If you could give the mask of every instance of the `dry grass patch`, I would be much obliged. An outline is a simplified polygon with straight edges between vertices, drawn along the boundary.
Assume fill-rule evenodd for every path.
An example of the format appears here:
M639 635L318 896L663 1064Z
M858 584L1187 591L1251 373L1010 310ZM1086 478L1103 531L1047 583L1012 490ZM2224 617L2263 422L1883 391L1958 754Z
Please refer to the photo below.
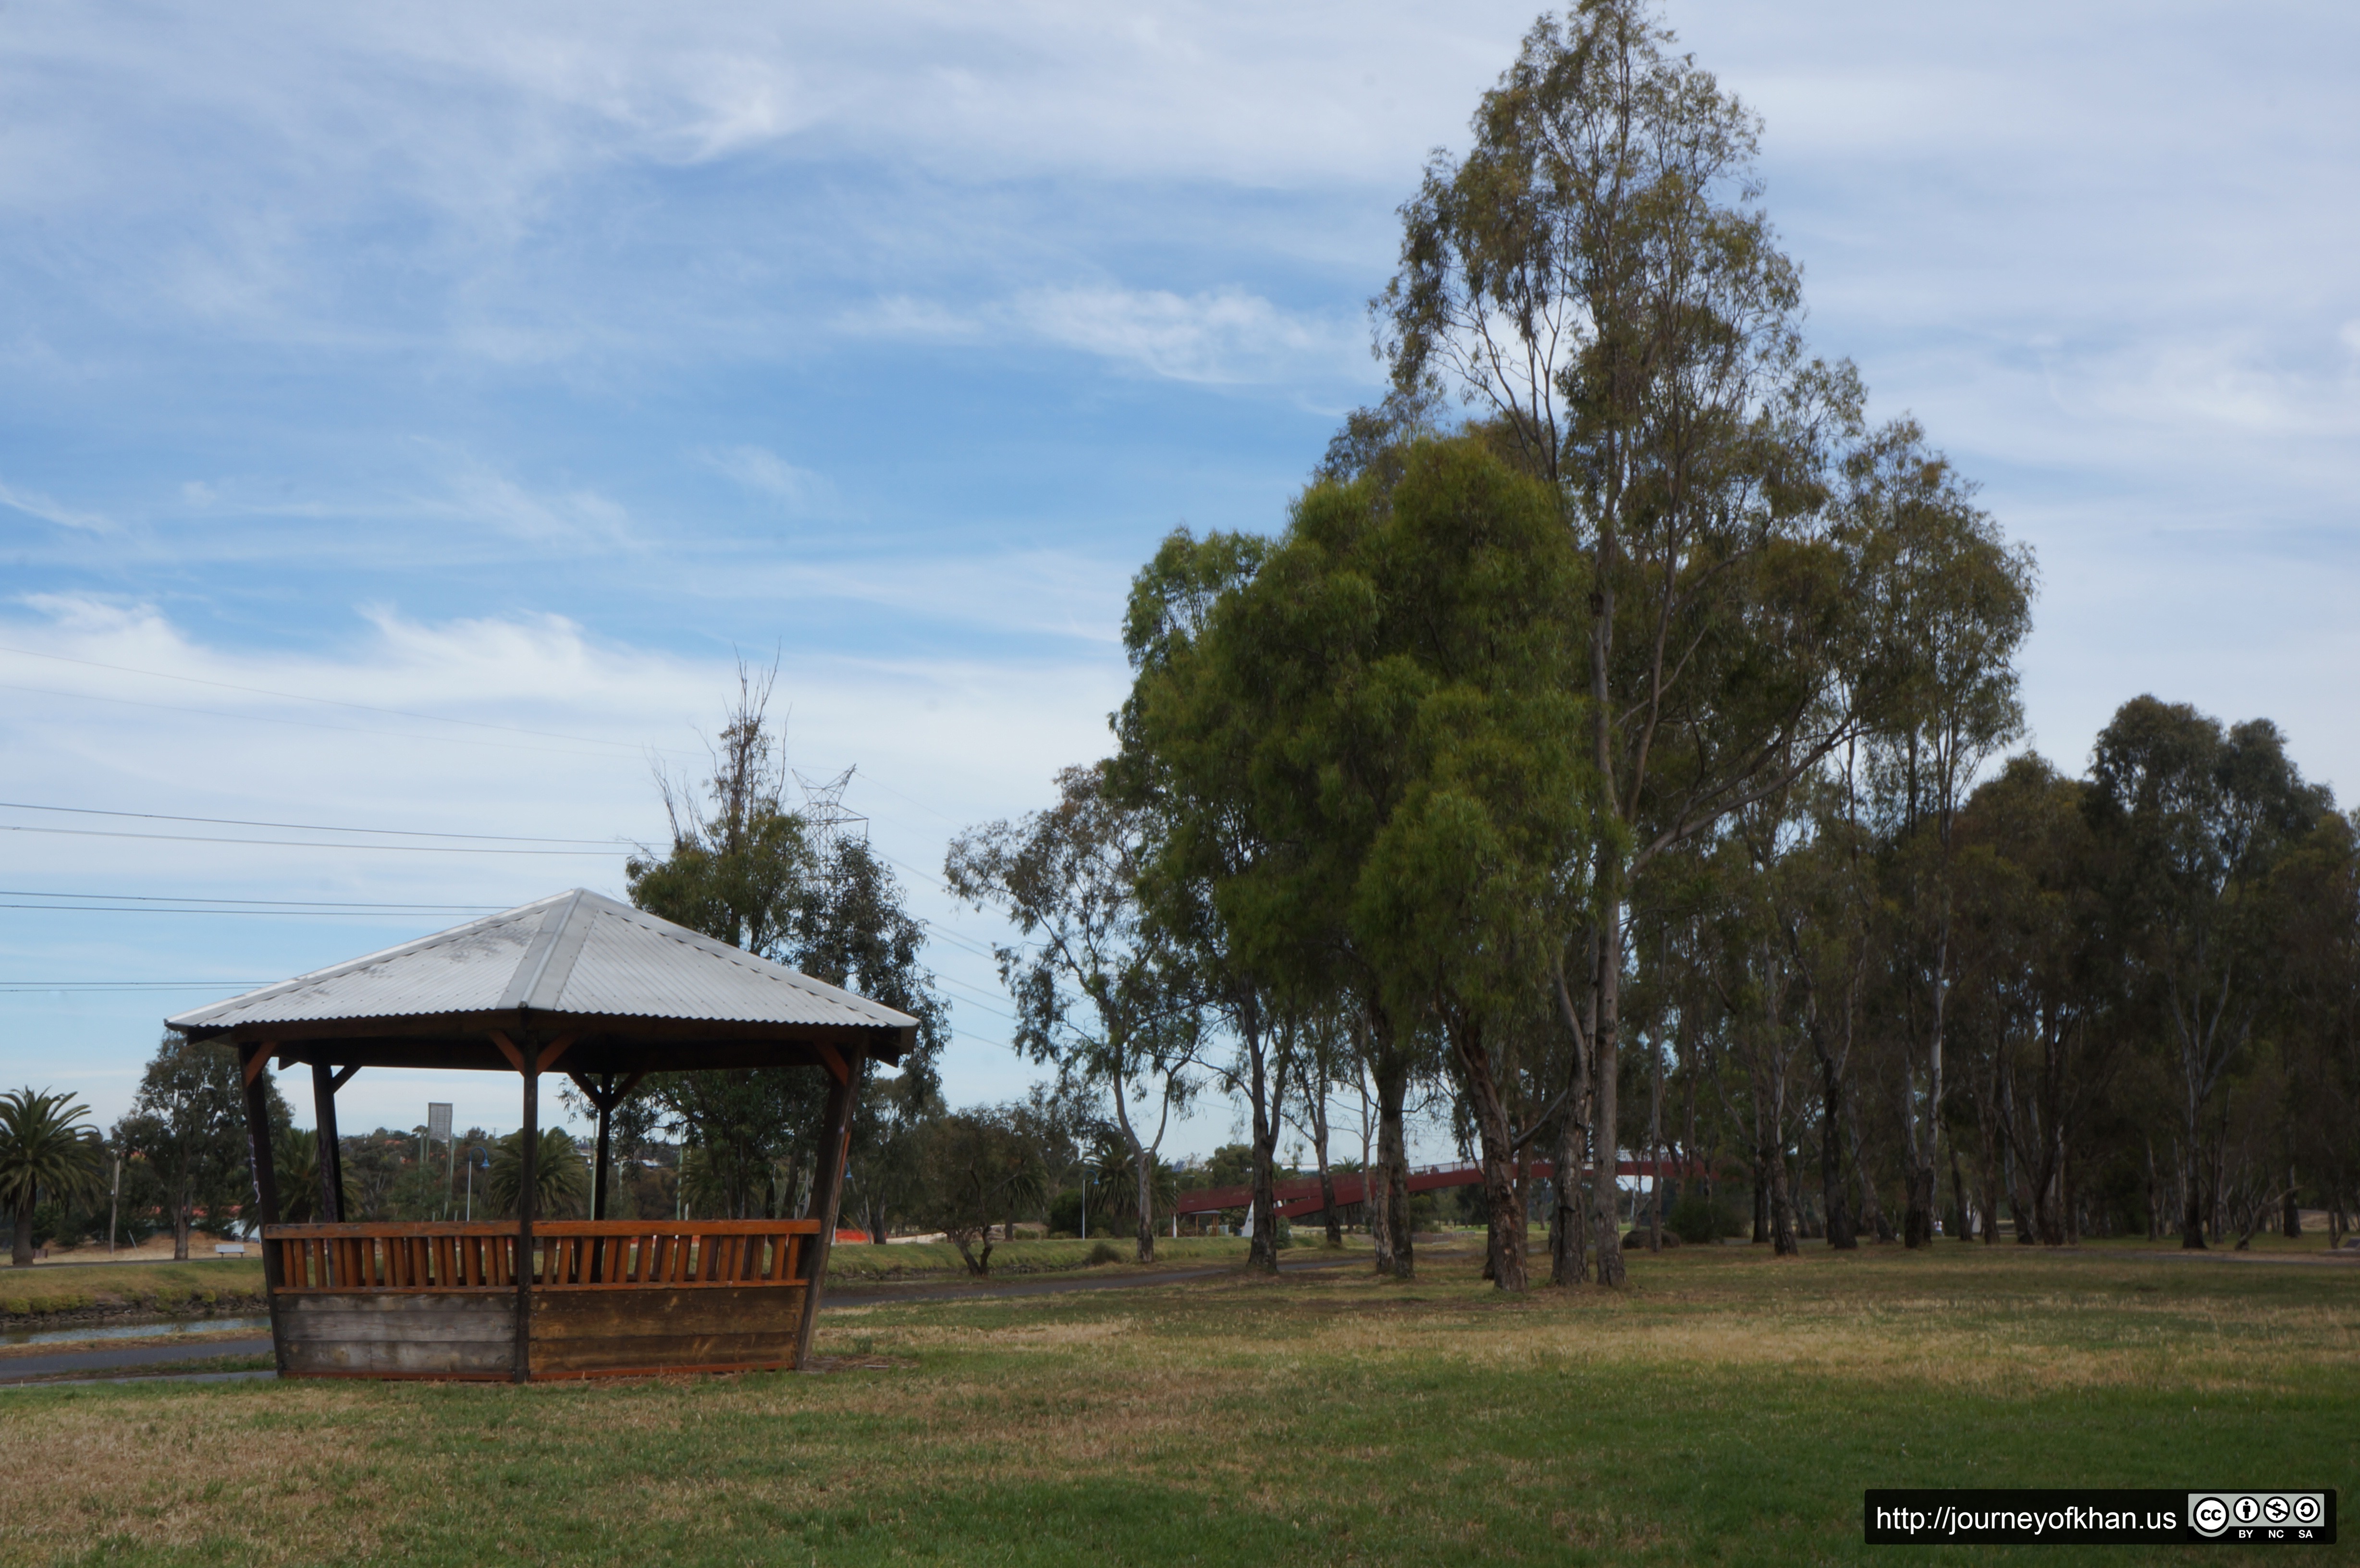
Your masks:
M203 1399L181 1398L127 1410L121 1400L67 1396L40 1411L38 1419L0 1421L0 1467L42 1506L10 1508L0 1519L0 1548L11 1561L41 1562L99 1541L153 1545L183 1543L202 1536L221 1541L252 1562L323 1561L337 1555L351 1531L347 1509L378 1491L359 1462L366 1444L366 1428L348 1420L367 1399L359 1391L306 1400L308 1421L285 1421L269 1389Z

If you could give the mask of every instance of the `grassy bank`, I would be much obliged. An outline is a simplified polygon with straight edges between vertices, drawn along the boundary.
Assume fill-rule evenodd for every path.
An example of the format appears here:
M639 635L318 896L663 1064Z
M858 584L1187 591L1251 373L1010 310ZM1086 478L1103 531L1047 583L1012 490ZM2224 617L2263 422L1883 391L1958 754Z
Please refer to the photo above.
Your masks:
M12 1562L845 1563L1486 1562L1809 1563L1861 1560L1860 1493L1869 1485L2360 1486L2360 1279L2336 1266L2256 1266L1964 1247L1930 1256L1885 1249L1777 1262L1753 1249L1696 1249L1633 1261L1631 1290L1499 1300L1475 1278L1476 1258L1430 1257L1417 1282L1377 1283L1356 1269L1056 1296L898 1304L828 1313L820 1351L889 1363L889 1369L605 1385L241 1384L16 1392L0 1426L0 1468L42 1503L0 1520L0 1558ZM1912 1561L1981 1561L2007 1552L1919 1550ZM2156 1548L2073 1560L2153 1562Z
M0 1269L0 1329L49 1326L59 1322L121 1315L195 1313L259 1302L263 1276L260 1257L174 1263L104 1265Z

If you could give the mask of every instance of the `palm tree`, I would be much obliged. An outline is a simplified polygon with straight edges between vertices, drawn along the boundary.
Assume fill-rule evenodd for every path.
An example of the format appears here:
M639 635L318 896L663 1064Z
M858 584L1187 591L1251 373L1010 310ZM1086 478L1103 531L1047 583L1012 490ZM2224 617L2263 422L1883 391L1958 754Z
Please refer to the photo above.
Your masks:
M543 1130L537 1144L534 1177L536 1215L542 1218L574 1217L583 1212L591 1186L591 1172L572 1137L562 1127ZM514 1214L519 1192L523 1134L519 1131L498 1139L493 1146L487 1181L487 1198L493 1212Z
M32 1220L40 1199L65 1200L93 1193L99 1186L104 1145L97 1128L87 1124L88 1108L61 1094L27 1089L0 1094L0 1202L13 1216L12 1265L26 1268L33 1263Z

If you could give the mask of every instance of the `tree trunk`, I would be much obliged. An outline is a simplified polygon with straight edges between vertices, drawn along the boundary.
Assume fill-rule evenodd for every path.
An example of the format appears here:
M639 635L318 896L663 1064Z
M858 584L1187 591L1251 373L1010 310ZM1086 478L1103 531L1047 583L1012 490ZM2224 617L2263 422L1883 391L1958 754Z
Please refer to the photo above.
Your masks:
M1136 1153L1134 1165L1137 1186L1138 1220L1136 1242L1136 1258L1141 1264L1154 1262L1155 1229L1153 1202L1153 1154L1142 1147Z
M34 1205L29 1202L16 1206L13 1213L12 1267L28 1268L34 1265L32 1233L33 1227Z
M1766 1150L1766 1162L1769 1179L1769 1202L1770 1236L1775 1256L1785 1257L1798 1255L1799 1247L1796 1230L1794 1203L1789 1186L1786 1165L1782 1150L1774 1148Z
M1324 1083L1308 1102L1313 1119L1315 1155L1322 1201L1326 1247L1339 1249L1342 1245L1341 1225L1338 1211L1328 1149L1329 1130L1326 1090Z
M1379 1110L1378 1171L1372 1174L1370 1195L1375 1198L1381 1186L1382 1207L1378 1243L1378 1271L1404 1279L1415 1278L1414 1241L1409 1223L1406 1156L1404 1120L1409 1073L1407 1062L1387 1054L1377 1075Z
M1582 1170L1589 1154L1590 1097L1590 1060L1586 1043L1590 1031L1583 1027L1565 984L1561 964L1555 976L1561 1018L1572 1040L1572 1063L1554 1163L1552 1208L1549 1218L1550 1284L1568 1288L1590 1278L1587 1234L1582 1200Z
M2206 1250L2207 1247L2204 1232L2203 1183L2201 1169L2199 1114L2198 1104L2191 1096L2187 1102L2183 1123L2184 1143L2181 1222L2181 1246L2183 1250Z
M1661 1125L1664 1087L1664 1054L1659 1035L1651 1052L1653 1070L1650 1078L1649 1130L1649 1203L1647 1247L1652 1254L1662 1251L1663 1140Z
M1459 1052L1480 1138L1482 1181L1489 1219L1490 1272L1496 1289L1521 1293L1526 1287L1525 1236L1513 1171L1514 1151L1513 1136L1494 1074L1491 1055L1473 1024L1463 1024L1450 1031Z
M1839 1067L1831 1053L1822 1046L1818 1052L1822 1073L1821 1173L1827 1238L1830 1250L1855 1250L1859 1245L1844 1189L1841 1119L1842 1087Z
M1625 1283L1626 1272L1621 1249L1618 1169L1620 1147L1617 1094L1619 1069L1619 985L1623 955L1622 910L1620 890L1622 867L1618 852L1610 851L1612 875L1601 924L1599 965L1595 980L1597 1005L1591 1091L1594 1108L1594 1150L1593 1217L1596 1233L1597 1282L1605 1288L1619 1288Z
M1278 1268L1274 1159L1280 1107L1277 1098L1284 1089L1267 1071L1266 1047L1258 1015L1249 1001L1242 1018L1250 1070L1252 1126L1251 1205L1251 1232L1247 1266L1252 1271L1275 1274Z
M1578 1094L1570 1095L1557 1144L1552 1181L1553 1193L1549 1226L1552 1285L1569 1286L1588 1279L1586 1236L1580 1195L1579 1172L1585 1156L1583 1128Z
M2146 1141L2147 1202L2147 1239L2153 1241L2161 1238L2162 1193L2150 1137Z
M1139 1138L1127 1112L1124 1080L1119 1074L1112 1084L1118 1127L1129 1149L1137 1181L1138 1220L1136 1259L1142 1264L1154 1262L1154 1233L1153 1205L1153 1151Z
M190 1249L192 1228L192 1211L187 1203L175 1203L172 1212L174 1247L173 1261L189 1261Z
M2289 1183L2282 1200L2282 1234L2288 1239L2299 1238L2302 1233L2297 1196L2295 1171L2289 1166Z
M1954 1205L1958 1240L1970 1243L1974 1239L1961 1163L1955 1143L1953 1139L1949 1149L1950 1174L1952 1178Z
M1759 1119L1757 1112L1756 1145L1753 1152L1752 1214L1751 1244L1764 1245L1770 1241L1770 1179L1769 1169L1774 1161L1760 1141Z

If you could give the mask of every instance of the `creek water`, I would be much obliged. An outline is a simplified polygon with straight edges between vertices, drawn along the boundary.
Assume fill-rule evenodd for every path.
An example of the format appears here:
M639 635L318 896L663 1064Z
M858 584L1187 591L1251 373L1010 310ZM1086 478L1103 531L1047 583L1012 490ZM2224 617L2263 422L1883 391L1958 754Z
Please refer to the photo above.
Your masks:
M267 1331L271 1323L268 1314L177 1320L128 1325L98 1326L93 1325L57 1330L0 1332L0 1345L21 1345L74 1342L90 1342L137 1338L161 1338L233 1331Z

